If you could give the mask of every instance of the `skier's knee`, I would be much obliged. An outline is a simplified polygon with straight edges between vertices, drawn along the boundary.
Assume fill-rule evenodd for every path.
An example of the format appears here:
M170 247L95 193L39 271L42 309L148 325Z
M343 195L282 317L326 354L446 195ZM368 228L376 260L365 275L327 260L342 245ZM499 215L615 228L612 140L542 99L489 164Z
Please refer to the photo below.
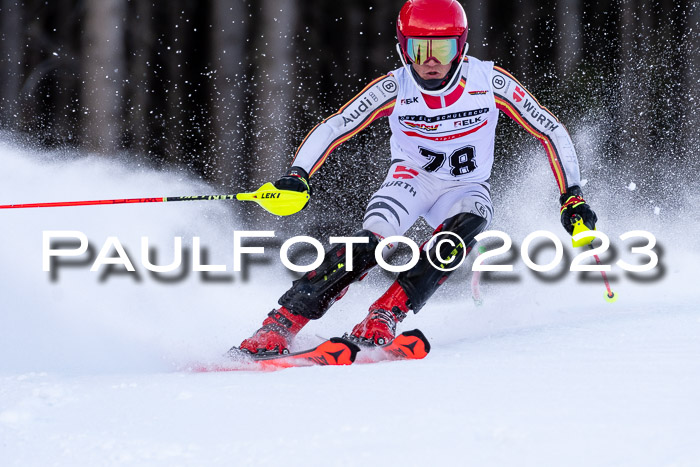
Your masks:
M373 213L364 219L363 228L364 230L373 232L379 240L403 233L395 225L387 221L385 216L381 213ZM384 260L388 260L396 251L396 245L392 244L388 244L383 247L382 254Z
M470 213L460 213L451 217L444 222L440 231L441 232L451 232L456 234L468 244L472 241L474 237L484 230L487 224L488 220L481 216Z
M321 318L332 304L342 296L349 285L362 277L370 269L376 265L375 252L378 242L376 235L368 230L360 230L353 237L364 237L369 239L368 243L354 244L352 248L352 257L353 268L351 272L347 268L348 259L346 245L342 244L336 245L327 252L323 262L318 268L307 273L301 278L293 282L292 287L279 299L279 304L296 314L312 319Z

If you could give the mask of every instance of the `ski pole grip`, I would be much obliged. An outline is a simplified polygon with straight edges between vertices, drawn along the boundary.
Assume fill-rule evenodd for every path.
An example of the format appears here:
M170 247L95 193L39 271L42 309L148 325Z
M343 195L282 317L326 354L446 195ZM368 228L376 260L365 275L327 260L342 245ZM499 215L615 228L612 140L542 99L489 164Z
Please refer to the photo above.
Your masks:
M573 240L575 236L580 233L590 231L590 229L584 224L583 220L580 215L573 215L571 221L573 226L572 239L572 244L574 248L586 246L592 243L594 237L584 237L577 240Z

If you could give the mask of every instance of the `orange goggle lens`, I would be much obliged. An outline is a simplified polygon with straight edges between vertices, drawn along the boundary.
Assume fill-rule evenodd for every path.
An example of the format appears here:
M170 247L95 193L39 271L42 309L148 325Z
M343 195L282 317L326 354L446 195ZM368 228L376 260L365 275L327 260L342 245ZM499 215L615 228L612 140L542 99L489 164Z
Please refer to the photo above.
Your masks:
M431 39L409 38L407 41L407 53L410 60L417 65L421 65L432 59L442 64L449 64L456 58L458 53L457 46L457 39L452 38L448 39Z

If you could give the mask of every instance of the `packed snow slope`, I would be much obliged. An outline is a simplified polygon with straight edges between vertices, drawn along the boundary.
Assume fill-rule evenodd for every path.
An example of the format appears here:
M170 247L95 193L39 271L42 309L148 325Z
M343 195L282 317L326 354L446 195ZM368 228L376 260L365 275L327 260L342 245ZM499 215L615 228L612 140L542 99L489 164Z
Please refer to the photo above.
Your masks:
M629 275L614 265L610 275L619 301L606 304L600 274L567 273L566 268L574 253L558 221L551 177L543 157L536 157L517 190L494 196L498 219L491 228L507 232L513 240L512 254L498 258L514 265L514 272L482 276L483 306L472 301L468 266L458 271L418 315L408 317L400 329L421 328L434 347L425 361L292 369L271 373L244 372L199 374L186 371L188 363L216 361L224 351L252 333L295 276L284 269L272 247L243 273L233 271L233 232L243 228L230 202L184 202L0 211L0 463L5 466L87 465L332 465L695 466L700 465L700 319L697 302L698 221L674 216L686 205L681 197L675 207L635 203L636 192L628 185L587 192L600 218L599 229L610 236L615 254L603 254L603 261L647 262L617 237L630 230L648 230L658 238L659 266L649 273ZM34 153L4 142L0 146L0 204L206 194L218 191L175 172L156 172L129 161L111 162L100 158ZM350 330L392 278L376 270L338 302L323 320L311 323L298 338L299 348ZM518 252L527 233L544 229L555 233L566 247L565 261L552 272L538 275L526 268ZM60 258L49 273L42 270L43 231L82 231L91 248L80 257ZM117 265L89 271L109 237L117 238L133 264L135 273ZM174 237L183 238L183 266L170 273L151 273L143 266L141 237L149 237L152 263L166 265L175 259ZM226 272L192 273L193 237L200 238L203 264L226 266ZM544 265L554 256L552 247L531 248L533 259ZM517 216L524 202L534 215Z

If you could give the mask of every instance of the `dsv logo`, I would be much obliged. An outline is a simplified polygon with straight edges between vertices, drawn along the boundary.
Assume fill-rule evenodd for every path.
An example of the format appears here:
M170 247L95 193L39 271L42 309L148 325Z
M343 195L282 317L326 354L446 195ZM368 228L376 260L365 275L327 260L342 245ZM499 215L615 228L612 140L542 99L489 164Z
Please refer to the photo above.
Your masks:
M387 80L382 83L382 87L386 92L391 93L395 92L397 88L397 87L396 83L392 80Z
M497 89L501 89L505 87L506 83L505 79L501 76L494 76L492 82L493 86Z

